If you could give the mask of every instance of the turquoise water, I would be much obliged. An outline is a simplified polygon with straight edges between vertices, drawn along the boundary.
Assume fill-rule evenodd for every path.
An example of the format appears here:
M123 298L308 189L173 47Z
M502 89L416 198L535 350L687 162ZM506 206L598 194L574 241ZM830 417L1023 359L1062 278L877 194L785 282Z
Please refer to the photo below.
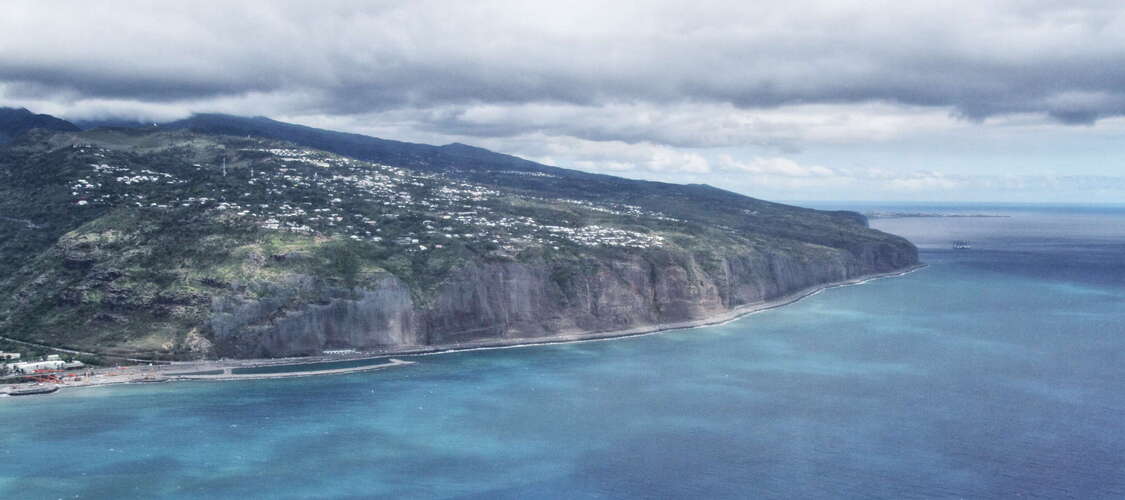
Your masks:
M422 356L416 365L351 375L238 382L199 382L67 390L51 396L0 399L0 498L304 498L308 497L545 498L1125 498L1125 327L1125 209L1068 210L1014 207L1009 219L910 219L875 221L918 242L930 267L907 276L827 291L797 303L722 326L610 341ZM951 239L971 239L978 248L965 253L946 250Z

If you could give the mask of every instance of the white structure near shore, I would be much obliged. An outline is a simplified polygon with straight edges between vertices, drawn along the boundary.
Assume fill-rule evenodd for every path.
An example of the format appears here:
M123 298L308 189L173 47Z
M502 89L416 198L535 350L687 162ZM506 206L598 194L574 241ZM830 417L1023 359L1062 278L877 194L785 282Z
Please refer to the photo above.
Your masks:
M335 356L350 355L358 352L354 349L338 349L334 350L323 350L321 354L328 356Z
M28 374L33 373L38 370L53 370L76 369L86 367L81 361L64 361L55 356L55 359L50 359L43 361L16 363L12 365L12 369L18 373Z

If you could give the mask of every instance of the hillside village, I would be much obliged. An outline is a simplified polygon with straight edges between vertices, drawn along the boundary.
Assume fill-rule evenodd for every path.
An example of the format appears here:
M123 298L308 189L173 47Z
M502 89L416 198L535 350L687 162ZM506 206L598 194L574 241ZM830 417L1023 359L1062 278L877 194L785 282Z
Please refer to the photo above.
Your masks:
M454 241L488 244L511 254L533 247L585 246L589 247L654 248L664 244L664 237L653 232L615 227L606 223L584 223L554 216L563 212L540 209L561 203L583 219L603 220L610 217L673 223L683 222L636 206L578 200L553 200L507 192L444 176L356 160L318 151L275 147L253 147L220 151L213 162L139 167L131 155L90 144L73 144L73 155L86 163L88 170L70 186L73 205L86 208L128 206L159 210L198 209L224 219L257 225L261 229L327 236L341 236L354 240L401 247L403 251L418 252L441 250ZM548 214L549 220L519 213L521 208Z
M867 229L859 214L822 212L760 201L706 186L644 182L555 168L464 146L427 146L385 142L320 142L326 149L253 134L206 133L190 130L100 128L81 132L33 132L0 150L1 252L16 258L0 262L0 333L3 337L105 356L145 359L193 359L210 356L263 357L414 342L439 344L459 334L471 338L499 335L521 318L534 331L615 329L661 317L688 318L704 298L718 307L858 272L900 267L916 258L905 241ZM628 306L601 307L603 300L624 300ZM343 332L362 332L363 338L336 338ZM283 334L310 341L269 340ZM583 317L581 325L565 326L569 317Z

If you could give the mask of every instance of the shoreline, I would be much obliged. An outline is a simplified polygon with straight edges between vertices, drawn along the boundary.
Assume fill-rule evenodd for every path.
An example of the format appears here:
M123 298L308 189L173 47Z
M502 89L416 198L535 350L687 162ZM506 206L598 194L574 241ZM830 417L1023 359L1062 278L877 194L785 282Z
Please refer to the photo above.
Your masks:
M156 382L249 380L289 378L364 372L396 366L412 365L416 362L390 359L384 364L338 369L330 369L282 373L246 375L231 375L233 369L371 360L391 356L411 357L480 350L503 349L630 338L672 331L724 325L748 316L795 303L829 289L863 284L876 280L903 276L925 268L926 264L921 263L910 267L890 272L872 274L835 282L816 285L770 300L741 306L701 319L641 326L618 330L564 334L542 337L499 339L430 346L406 346L382 350L360 351L348 356L319 356L168 362L158 365L105 368L97 369L95 375L78 381L58 384L59 389L94 387L123 384L143 384ZM202 374L191 372L220 371L220 374ZM7 384L12 387L28 384ZM8 396L6 392L0 392L0 396Z
M378 370L390 367L416 364L412 361L405 361L393 358L388 358L386 363L374 365L365 365L356 367L318 370L286 372L244 374L233 373L231 368L226 369L220 374L168 374L168 381L185 380L212 380L219 381L272 379L306 377L314 376L355 373ZM288 364L283 366L299 366L299 364Z
M684 330L724 325L754 314L778 308L795 303L829 289L859 285L876 280L903 276L928 267L928 264L918 264L908 268L885 273L878 273L855 278L812 286L772 300L739 306L731 310L702 319L642 326L619 330L585 333L566 334L542 337L503 339L442 345L380 351L367 351L362 354L380 353L373 357L386 355L407 356L422 356L465 351L530 347L543 345L610 340L648 335L677 330Z

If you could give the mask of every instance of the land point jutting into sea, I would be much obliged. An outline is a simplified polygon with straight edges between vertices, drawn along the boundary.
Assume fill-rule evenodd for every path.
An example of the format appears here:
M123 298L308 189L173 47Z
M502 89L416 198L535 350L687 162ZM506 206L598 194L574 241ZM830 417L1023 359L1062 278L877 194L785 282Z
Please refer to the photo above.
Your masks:
M0 498L393 499L1125 499L1125 127L1125 4L1104 1L862 2L856 0L569 2L497 0L470 2L241 1L224 3L7 0L0 9L0 422Z
M878 220L877 227L915 240L928 267L899 277L828 290L787 306L720 325L612 340L410 356L388 355L354 363L380 365L393 358L417 364L341 375L271 379L106 385L95 389L62 389L46 397L3 397L0 413L10 427L0 438L4 450L28 452L0 467L0 494L56 497L93 490L112 496L191 498L232 491L248 496L549 497L562 490L568 496L763 498L900 498L1119 497L1125 490L1116 458L1125 450L1117 409L1125 407L1117 381L1125 374L1118 358L1125 273L1113 242L1125 242L1125 210L1024 206L1002 209L1010 218L907 218ZM309 360L277 360L263 371L300 370L293 363ZM281 481L295 470L322 471L306 481ZM972 241L972 250L953 250L953 240ZM196 376L223 375L223 369L191 370ZM335 352L336 367L357 353ZM133 367L138 378L150 368Z
M460 144L439 147L389 141L259 119L199 114L186 120L141 128L101 127L79 132L53 121L56 130L33 129L0 148L0 161L8 181L0 187L0 211L6 214L0 250L15 257L0 262L0 329L12 345L39 346L73 353L84 363L105 366L121 360L140 362L316 357L327 351L351 349L375 355L475 346L545 342L707 323L828 285L908 270L918 264L917 249L903 238L869 228L865 216L852 211L810 209L764 201L704 185L682 185L633 180L552 167ZM27 110L7 110L8 115L27 118Z

